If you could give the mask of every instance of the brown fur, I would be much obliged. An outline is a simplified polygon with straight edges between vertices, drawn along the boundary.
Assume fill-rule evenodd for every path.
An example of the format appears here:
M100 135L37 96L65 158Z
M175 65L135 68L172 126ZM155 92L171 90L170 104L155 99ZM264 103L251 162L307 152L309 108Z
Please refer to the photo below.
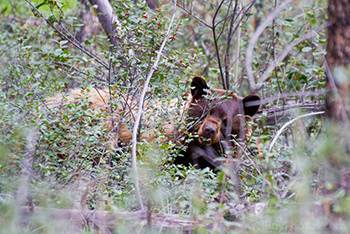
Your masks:
M256 95L251 95L243 99L235 94L221 89L214 89L210 90L205 80L201 77L195 77L192 82L191 87L191 97L188 105L183 105L188 110L183 110L188 113L187 117L188 131L197 133L198 137L189 146L181 163L191 162L195 164L194 158L204 157L212 167L216 167L215 158L219 156L218 150L222 141L230 141L232 134L243 140L247 132L246 121L246 115L254 115L257 111L260 105L260 98ZM85 99L88 100L89 107L94 110L98 109L110 117L110 121L107 121L106 128L112 129L114 133L119 122L118 132L117 136L112 137L113 145L117 144L129 144L131 141L131 128L133 125L138 105L133 104L131 100L119 95L112 91L111 96L108 89L97 90L92 88L89 92L81 89L74 89L65 97L62 95L57 95L47 100L47 104L51 107L57 107L65 103L78 103ZM145 103L145 106L149 106L143 115L144 125L150 125L156 122L153 111L155 107L159 107L160 103ZM162 121L160 133L164 134L168 140L174 140L174 134L175 126L180 123ZM152 142L157 135L152 129L141 134L141 141ZM121 105L112 112L109 103L117 100L122 100ZM169 110L175 109L176 100L173 100L168 106ZM113 96L113 100L109 99ZM250 101L253 104L249 105Z
M237 136L243 140L244 140L247 130L248 130L245 125L246 121L246 115L253 116L259 108L260 104L260 98L256 95L250 95L243 99L235 94L221 89L216 89L210 90L202 77L194 77L192 84L192 95L193 97L190 104L189 119L196 119L201 118L203 119L198 128L199 141L201 144L210 145L219 142L220 139L226 138L231 134ZM251 105L247 105L248 101L253 103Z
M246 125L246 121L258 111L260 104L260 97L256 95L252 95L242 98L233 93L220 89L214 89L210 90L205 80L201 77L195 77L192 82L191 87L192 98L189 107L188 123L192 121L196 123L191 129L192 132L196 132L198 136L189 146L186 152L184 152L185 157L177 161L183 164L185 160L202 168L207 166L217 167L220 165L214 161L222 154L217 151L222 150L221 142L226 142L226 146L232 146L232 136L236 136L239 140L244 140L249 129ZM199 158L203 158L205 162L198 166Z
M108 89L95 89L93 88L88 91L81 89L72 89L69 94L65 96L61 94L55 96L48 99L46 103L50 108L56 108L68 103L72 103L76 104L84 100L88 100L89 106L92 110L98 109L105 114L110 117L105 126L108 128L113 129L113 123L115 130L119 124L118 131L118 135L114 137L113 144L117 143L122 144L129 144L132 139L132 129L138 106L135 100L132 102L130 97L126 100L125 96L118 96L114 91L110 94ZM150 112L155 108L159 108L160 103L152 103L152 108L147 108L143 114L144 123L142 124L148 125L155 122L154 113ZM171 122L166 122L164 121L161 126L163 133L168 136L168 140L173 139L173 135L175 126L175 123ZM152 142L158 135L150 128L149 131L145 131L141 136L141 140L148 142ZM119 100L121 106L111 111L110 102L115 102ZM175 108L175 101L168 104L168 112ZM151 104L145 103L146 106ZM113 96L113 100L109 99Z

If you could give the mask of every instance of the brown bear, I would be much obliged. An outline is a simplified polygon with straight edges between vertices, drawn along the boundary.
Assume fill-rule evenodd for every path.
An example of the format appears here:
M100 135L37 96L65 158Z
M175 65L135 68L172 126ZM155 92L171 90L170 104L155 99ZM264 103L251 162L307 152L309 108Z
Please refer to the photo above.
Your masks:
M260 98L256 95L251 95L244 98L239 97L235 94L221 89L214 89L210 90L207 84L203 78L198 76L193 78L191 85L191 97L188 105L183 105L185 108L184 112L187 112L186 131L196 133L197 137L187 146L187 150L182 153L184 157L177 156L174 163L179 164L186 164L190 163L200 168L208 167L216 168L221 165L216 159L221 156L224 144L232 146L230 139L234 136L244 140L247 131L246 122L247 116L252 116L258 111L260 104ZM48 99L47 104L52 108L56 109L67 104L78 104L85 99L92 110L98 110L110 117L104 128L115 129L118 124L118 135L113 135L114 130L109 131L110 136L106 136L105 140L111 140L110 145L120 144L125 145L129 144L131 140L131 128L134 122L134 118L138 106L133 104L134 98L126 97L115 92L104 89L93 89L89 90L75 89L64 97L60 94ZM167 136L166 140L174 140L175 126L180 124L163 120L158 129L160 133ZM145 131L141 134L140 139L146 142L150 142L157 136L151 128L149 131ZM146 125L156 122L150 110L144 113L143 118L143 124ZM120 99L122 104L111 113L110 102L115 103ZM176 107L175 100L166 107L171 109ZM152 106L152 110L157 106L157 102L152 104L145 103L145 106Z
M242 98L231 92L220 89L214 89L210 90L209 87L203 78L197 76L192 80L191 87L192 98L188 107L188 116L187 123L189 127L189 132L194 132L196 136L188 146L186 151L182 152L183 157L180 156L175 159L175 164L181 164L190 163L194 165L198 168L202 168L207 167L216 168L220 167L220 160L216 160L223 154L225 148L233 146L232 137L236 137L240 141L244 141L248 130L245 122L258 111L261 102L259 95L252 95Z

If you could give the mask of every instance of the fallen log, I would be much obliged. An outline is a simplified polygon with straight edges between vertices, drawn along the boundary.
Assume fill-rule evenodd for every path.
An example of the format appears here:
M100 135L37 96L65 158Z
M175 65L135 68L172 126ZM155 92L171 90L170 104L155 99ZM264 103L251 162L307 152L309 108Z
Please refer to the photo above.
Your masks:
M85 210L73 209L49 208L34 206L21 206L19 209L21 220L17 223L23 227L43 228L51 229L56 233L80 233L85 230L88 230L100 233L115 233L115 230L131 230L135 231L146 230L159 233L163 232L186 233L191 233L198 228L203 228L214 231L235 230L245 230L244 225L235 221L246 212L252 212L259 215L266 207L268 203L257 203L252 205L236 204L232 204L232 208L226 216L230 216L229 220L218 214L213 216L192 216L175 214L155 213L148 212L147 210L141 210L132 212L126 211Z

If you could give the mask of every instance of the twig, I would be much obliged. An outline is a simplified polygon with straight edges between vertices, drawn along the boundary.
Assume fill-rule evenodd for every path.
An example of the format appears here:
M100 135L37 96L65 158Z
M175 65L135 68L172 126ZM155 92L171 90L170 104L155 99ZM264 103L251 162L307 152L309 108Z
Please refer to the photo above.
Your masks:
M289 98L287 97L301 97L312 96L316 97L321 96L326 94L326 90L324 89L320 89L322 90L312 91L307 91L297 92L285 93L277 95L272 96L267 98L263 98L265 99L261 101L261 104L264 105L268 103L271 103L277 100Z
M225 59L225 80L227 89L229 89L229 68L230 50L231 46L230 46L232 39L233 36L236 31L237 28L237 26L235 30L233 30L234 23L236 20L236 11L238 3L238 0L235 1L235 6L233 10L233 15L232 13L230 24L228 36L227 41ZM239 23L236 25L238 26L241 24Z
M235 63L234 78L235 79L234 83L238 83L238 79L239 65L239 59L238 59L240 55L240 49L241 33L241 21L237 24L238 26L238 35L236 39L237 40L236 51L236 60L232 63ZM240 3L239 9L242 10L243 8L242 3Z
M56 66L58 66L67 71L67 72L71 72L71 70L77 71L76 72L81 74L86 75L86 72L83 71L78 68L77 68L70 64L66 63L58 62L54 61L52 64ZM93 75L94 78L100 81L106 82L106 79L101 78L95 75Z
M326 112L322 111L319 111L321 112L314 112L302 115L299 116L291 120L284 124L281 128L276 134L272 141L271 142L268 150L271 151L271 150L279 137L281 135L285 128L286 128L291 124L297 120L301 118L302 118L315 115L323 114Z
M255 168L259 175L263 175L262 174L258 168L255 163L251 158L249 155L244 149L239 142L237 142L233 137L232 140L235 144L236 145L237 145L246 157L251 163L251 164L255 166Z
M225 1L226 0L222 0L217 9L213 17L212 22L212 27L211 27L213 35L214 42L217 59L221 77L221 81L224 89L226 89L225 81L223 72L221 63L220 54L219 48L216 35L216 27L215 23L216 17L220 9Z
M205 22L205 21L199 18L194 15L189 11L185 8L179 4L176 5L192 17L197 20L205 26L211 28L213 27L209 25Z
M159 62L162 52L167 41L169 36L170 32L176 13L176 1L174 1L174 12L168 27L167 33L159 50L156 58L148 74L146 79L141 93L140 100L134 126L133 125L132 138L132 167L135 178L135 190L138 202L142 211L144 208L140 193L139 182L137 167L137 163L136 165L137 160L136 156L137 146L137 134L139 127L140 124L144 101L146 93L151 78Z
M237 9L238 1L235 2L235 6L233 12L230 24L230 26L227 41L225 59L225 76L226 88L229 89L230 89L229 75L230 61L229 61L231 56L230 55L231 43L233 35L234 35L240 26L246 13L250 10L255 3L255 0L251 2L247 9L245 9L242 7L237 17L235 17L235 13ZM241 13L242 15L238 21L234 29L233 28L234 24L237 20L237 19ZM239 47L237 47L237 51L239 51ZM239 40L240 36L236 39Z

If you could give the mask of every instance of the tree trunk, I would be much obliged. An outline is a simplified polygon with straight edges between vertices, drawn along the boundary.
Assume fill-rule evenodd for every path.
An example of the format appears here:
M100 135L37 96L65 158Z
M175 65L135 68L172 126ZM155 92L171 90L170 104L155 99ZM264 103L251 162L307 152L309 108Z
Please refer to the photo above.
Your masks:
M343 121L348 121L347 117L350 112L349 98L350 76L350 65L349 67L350 59L350 1L346 0L329 0L328 11L329 15L329 19L333 24L329 27L328 34L327 56L326 57L329 68L329 72L327 76L328 87L332 90L328 96L326 102L327 116L334 120Z
M121 27L120 23L113 11L113 9L109 1L107 0L90 0L91 5L96 5L97 7L97 15L101 24L110 40L113 45L115 45L117 41L117 39L113 36L118 33L117 27Z
M320 195L332 198L323 203L323 210L328 219L333 221L340 218L345 219L344 213L339 212L334 209L335 204L343 204L345 197L349 196L350 192L350 132L349 116L350 110L350 44L350 0L329 0L328 11L329 19L332 24L328 29L327 52L326 58L328 66L327 69L327 86L329 90L326 97L326 115L329 121L325 129L325 135L327 138L326 146L332 149L324 153L327 158L318 187ZM340 198L335 195L341 191L345 192L346 196ZM334 185L332 189L326 187L327 181ZM333 143L327 143L334 141Z

